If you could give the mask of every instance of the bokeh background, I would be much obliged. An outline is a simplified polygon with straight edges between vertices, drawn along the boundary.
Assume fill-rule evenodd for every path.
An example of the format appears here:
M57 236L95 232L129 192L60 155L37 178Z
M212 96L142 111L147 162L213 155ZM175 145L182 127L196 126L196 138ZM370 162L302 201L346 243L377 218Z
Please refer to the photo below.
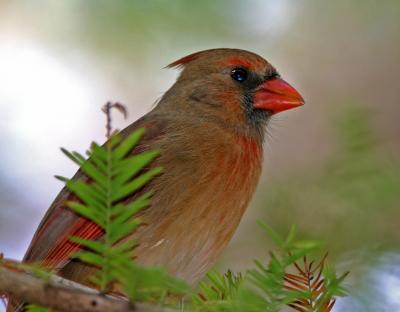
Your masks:
M299 238L321 240L339 271L352 271L348 281L351 296L338 301L334 311L400 311L400 2L396 0L337 0L333 1L291 0L150 1L0 0L0 250L9 258L21 258L42 216L62 186L52 175L71 176L77 168L59 152L59 146L84 152L92 140L104 141L104 117L99 109L107 100L120 101L127 106L130 114L127 121L116 115L114 124L121 129L151 109L153 104L174 81L179 72L162 68L179 57L203 49L219 47L233 47L251 50L264 56L277 67L282 76L303 94L307 103L303 108L279 114L273 120L265 147L265 163L262 179L255 196L234 238L220 260L218 267L239 270L252 267L254 258L267 260L267 251L274 247L255 223L262 219L284 235L293 223L298 226Z

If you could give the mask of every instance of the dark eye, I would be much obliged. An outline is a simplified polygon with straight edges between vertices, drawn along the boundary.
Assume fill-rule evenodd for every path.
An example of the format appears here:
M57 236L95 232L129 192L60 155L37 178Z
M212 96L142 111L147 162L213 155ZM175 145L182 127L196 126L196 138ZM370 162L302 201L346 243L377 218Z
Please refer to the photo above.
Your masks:
M241 68L236 68L231 71L231 77L235 80L241 82L242 82L246 80L248 76L248 73L245 69Z

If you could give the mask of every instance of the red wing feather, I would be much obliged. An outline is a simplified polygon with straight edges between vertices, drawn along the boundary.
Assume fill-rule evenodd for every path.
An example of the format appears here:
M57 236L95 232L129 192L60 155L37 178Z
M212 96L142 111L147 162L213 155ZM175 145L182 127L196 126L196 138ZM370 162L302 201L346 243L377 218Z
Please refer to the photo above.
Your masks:
M64 266L72 252L78 251L80 249L79 245L70 241L68 237L77 236L87 239L98 239L102 234L102 230L94 223L85 218L78 215L68 208L66 204L66 201L77 200L76 196L69 191L65 186L47 212L38 229L24 258L24 262L39 262L45 267L53 269L59 269ZM79 170L73 179L87 179Z
M54 268L58 267L68 260L71 254L81 249L79 245L67 239L72 236L75 236L86 239L94 240L102 236L103 232L101 228L94 223L81 217L72 224L71 229L68 234L62 237L56 242L55 246L51 249L46 257L42 263L43 266L48 267Z

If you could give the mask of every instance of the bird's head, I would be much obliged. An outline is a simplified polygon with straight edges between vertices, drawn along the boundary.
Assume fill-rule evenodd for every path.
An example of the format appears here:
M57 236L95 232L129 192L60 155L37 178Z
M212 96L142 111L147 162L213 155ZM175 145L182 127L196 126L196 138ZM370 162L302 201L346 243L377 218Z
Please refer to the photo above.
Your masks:
M166 97L172 97L170 102L174 109L204 116L215 116L223 120L227 123L256 128L259 132L264 126L269 117L277 113L303 105L304 101L302 97L295 89L282 79L274 67L262 57L247 51L235 49L213 49L195 53L182 58L167 66L171 68L181 68L182 72L174 86L167 92Z

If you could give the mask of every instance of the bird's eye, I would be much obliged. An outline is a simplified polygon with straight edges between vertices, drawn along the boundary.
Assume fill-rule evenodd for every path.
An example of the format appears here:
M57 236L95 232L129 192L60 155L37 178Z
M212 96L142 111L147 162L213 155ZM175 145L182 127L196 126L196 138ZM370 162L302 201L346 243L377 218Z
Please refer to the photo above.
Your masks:
M235 80L241 82L242 82L246 80L248 76L248 73L245 69L241 68L236 68L231 71L231 77Z

